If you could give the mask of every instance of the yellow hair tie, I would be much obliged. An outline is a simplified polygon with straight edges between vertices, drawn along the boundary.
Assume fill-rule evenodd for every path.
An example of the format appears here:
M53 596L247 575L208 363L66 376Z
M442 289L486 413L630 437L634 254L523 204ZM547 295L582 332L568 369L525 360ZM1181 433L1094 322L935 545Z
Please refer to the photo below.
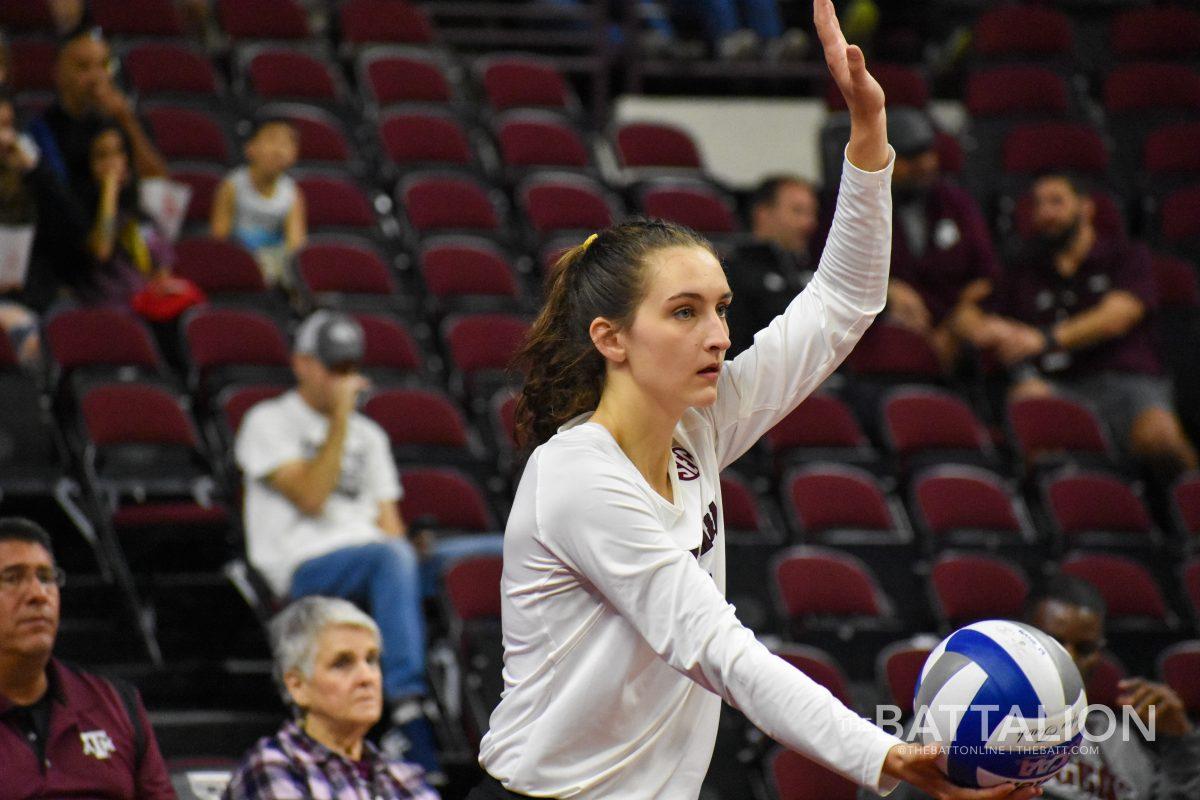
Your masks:
M598 237L598 233L593 233L586 238L582 246L584 253L591 245Z

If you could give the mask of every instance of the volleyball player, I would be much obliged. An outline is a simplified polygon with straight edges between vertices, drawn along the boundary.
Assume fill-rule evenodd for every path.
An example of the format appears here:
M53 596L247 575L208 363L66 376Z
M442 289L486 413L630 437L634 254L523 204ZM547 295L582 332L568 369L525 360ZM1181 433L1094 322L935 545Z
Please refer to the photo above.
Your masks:
M725 363L731 293L713 247L690 230L660 221L635 220L598 233L565 255L520 357L527 375L517 409L519 429L534 446L516 494L505 535L502 592L505 690L481 744L480 761L488 775L469 800L518 797L696 800L711 758L723 698L773 738L862 785L885 793L903 779L942 799L1030 798L1041 791L1007 785L983 791L954 788L935 767L936 749L904 743L852 713L812 680L769 652L738 620L724 596L726 570L719 473L819 385L842 361L885 303L890 246L892 152L886 140L884 96L857 47L846 45L831 0L814 0L814 16L829 68L848 103L852 124L837 211L820 267L808 287L733 362Z

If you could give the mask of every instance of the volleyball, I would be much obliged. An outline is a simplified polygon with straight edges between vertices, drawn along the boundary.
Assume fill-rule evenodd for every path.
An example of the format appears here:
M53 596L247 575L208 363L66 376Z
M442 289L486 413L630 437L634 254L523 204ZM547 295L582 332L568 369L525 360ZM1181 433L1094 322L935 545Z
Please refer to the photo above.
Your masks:
M949 635L931 652L922 669L916 689L914 732L922 743L941 745L938 765L952 782L964 787L979 788L1010 782L1028 786L1044 783L1067 764L1081 740L1087 704L1083 680L1070 655L1055 639L1029 625L1003 620L987 620L966 626Z

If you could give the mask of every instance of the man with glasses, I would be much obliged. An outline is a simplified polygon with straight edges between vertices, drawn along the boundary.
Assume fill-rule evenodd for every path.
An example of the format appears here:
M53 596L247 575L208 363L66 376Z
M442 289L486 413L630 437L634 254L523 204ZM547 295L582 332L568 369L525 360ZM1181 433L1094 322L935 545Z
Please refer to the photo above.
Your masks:
M60 592L66 576L55 563L49 535L35 523L20 518L0 518L0 798L65 797L162 799L175 797L166 768L136 690L67 665L51 656L59 624Z
M1111 735L1090 743L1087 739L1069 764L1045 785L1045 797L1066 800L1109 798L1137 800L1169 800L1200 797L1200 736L1189 719L1180 696L1168 686L1136 677L1121 681L1117 705L1131 707L1147 727L1153 714L1155 739L1150 745L1138 740L1137 728L1126 730L1119 723ZM1105 644L1105 602L1093 586L1082 580L1068 576L1055 577L1028 605L1027 621L1059 641L1071 655L1086 682ZM1086 723L1088 730L1097 734L1106 731L1111 723L1102 712L1092 712ZM1118 724L1122 713L1118 707Z

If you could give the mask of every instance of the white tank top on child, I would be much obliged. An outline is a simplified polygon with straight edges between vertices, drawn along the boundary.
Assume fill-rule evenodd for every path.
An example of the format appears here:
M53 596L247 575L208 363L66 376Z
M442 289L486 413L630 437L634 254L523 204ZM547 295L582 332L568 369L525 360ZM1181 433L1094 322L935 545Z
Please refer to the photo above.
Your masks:
M249 249L254 250L281 245L284 241L284 223L297 197L298 190L295 182L290 176L282 175L276 181L275 191L268 197L261 194L252 182L248 168L243 166L233 171L229 176L235 192L234 231L236 238Z

